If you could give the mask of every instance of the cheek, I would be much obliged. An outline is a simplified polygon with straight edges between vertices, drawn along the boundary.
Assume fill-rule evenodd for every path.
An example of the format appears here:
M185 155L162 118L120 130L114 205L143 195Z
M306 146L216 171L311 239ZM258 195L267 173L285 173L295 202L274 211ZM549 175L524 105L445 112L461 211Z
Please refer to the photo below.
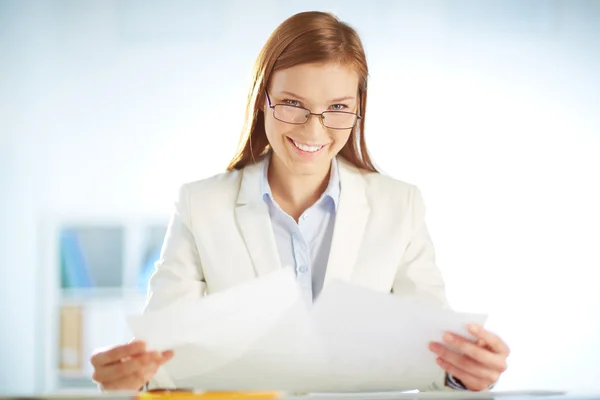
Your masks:
M273 119L274 118L267 118L265 122L265 130L268 141L272 144L278 141L279 134L281 128L278 125L278 121Z
M274 132L274 128L272 122L268 121L265 121L265 130L266 136L270 144L272 144L274 140L275 133Z
M279 121L272 118L270 118L265 121L265 130L267 138L270 144L277 146L285 140L285 136L288 136L293 128L293 126Z
M341 132L337 131L337 132L333 131L331 135L333 139L333 148L332 150L336 153L340 151L351 137L351 132Z

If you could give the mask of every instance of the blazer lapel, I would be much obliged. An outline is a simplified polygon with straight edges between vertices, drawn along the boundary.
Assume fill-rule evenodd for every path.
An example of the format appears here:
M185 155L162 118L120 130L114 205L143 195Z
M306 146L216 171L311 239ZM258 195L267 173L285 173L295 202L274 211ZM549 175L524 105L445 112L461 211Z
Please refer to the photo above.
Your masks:
M247 248L253 266L258 277L281 268L279 256L272 228L268 208L260 192L260 182L264 160L253 165L244 168L235 210L235 214L239 229Z
M366 194L366 185L360 171L354 166L346 161L341 157L337 157L338 161L341 186L340 200L336 214L335 223L330 253L325 276L325 284L335 279L339 279L347 281L351 280L353 270L356 263L370 212L370 208Z

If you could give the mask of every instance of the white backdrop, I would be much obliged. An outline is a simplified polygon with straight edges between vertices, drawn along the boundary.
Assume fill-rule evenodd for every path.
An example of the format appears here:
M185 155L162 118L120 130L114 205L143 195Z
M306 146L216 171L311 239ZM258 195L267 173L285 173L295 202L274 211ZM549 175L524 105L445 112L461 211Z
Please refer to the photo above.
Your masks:
M489 327L502 334L514 351L499 389L548 388L600 390L600 292L597 288L600 268L600 3L591 1L377 1L368 6L358 1L251 2L229 0L222 2L95 1L1 2L0 15L0 249L4 279L0 283L0 393L33 392L41 380L36 367L36 349L44 332L37 331L37 293L44 283L37 280L37 224L41 214L73 214L109 210L120 213L164 213L170 210L172 196L180 182L206 177L224 170L237 145L252 62L270 32L285 18L298 11L313 9L332 11L357 28L364 41L371 70L367 126L368 142L376 162L387 173L420 186L428 208L428 220L453 307L461 310L491 312Z

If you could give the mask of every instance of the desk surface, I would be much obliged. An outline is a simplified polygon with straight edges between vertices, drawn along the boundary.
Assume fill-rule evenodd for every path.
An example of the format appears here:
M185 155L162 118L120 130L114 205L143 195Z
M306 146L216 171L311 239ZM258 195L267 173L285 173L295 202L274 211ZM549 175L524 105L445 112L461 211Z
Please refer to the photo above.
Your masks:
M388 392L380 393L356 393L346 394L334 393L314 394L298 396L281 396L279 400L496 400L600 400L600 394L590 394L549 391L525 391L521 392L485 392L481 393L471 392L452 392L392 393ZM195 395L187 393L181 394L174 393L157 395L134 393L77 393L73 392L48 395L32 396L0 396L0 400L74 400L78 399L85 400L202 400L227 400L226 396L216 399L200 394ZM234 400L243 400L243 397L236 396ZM254 396L251 400L258 400Z

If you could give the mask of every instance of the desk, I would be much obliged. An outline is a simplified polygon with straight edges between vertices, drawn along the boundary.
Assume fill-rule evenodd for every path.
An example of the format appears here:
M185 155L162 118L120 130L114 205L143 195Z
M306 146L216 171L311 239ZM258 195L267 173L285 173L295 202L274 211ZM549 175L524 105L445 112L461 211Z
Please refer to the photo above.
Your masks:
M279 400L600 400L600 394L586 394L534 391L526 392L486 392L482 393L468 392L437 392L415 393L373 393L339 394L314 394L302 396L282 396ZM0 400L128 400L146 400L151 398L144 395L140 396L133 393L109 393L85 394L68 393L63 394L36 396L0 396ZM152 400L187 400L202 399L203 395L195 395L187 394L183 396L171 395L154 396Z

